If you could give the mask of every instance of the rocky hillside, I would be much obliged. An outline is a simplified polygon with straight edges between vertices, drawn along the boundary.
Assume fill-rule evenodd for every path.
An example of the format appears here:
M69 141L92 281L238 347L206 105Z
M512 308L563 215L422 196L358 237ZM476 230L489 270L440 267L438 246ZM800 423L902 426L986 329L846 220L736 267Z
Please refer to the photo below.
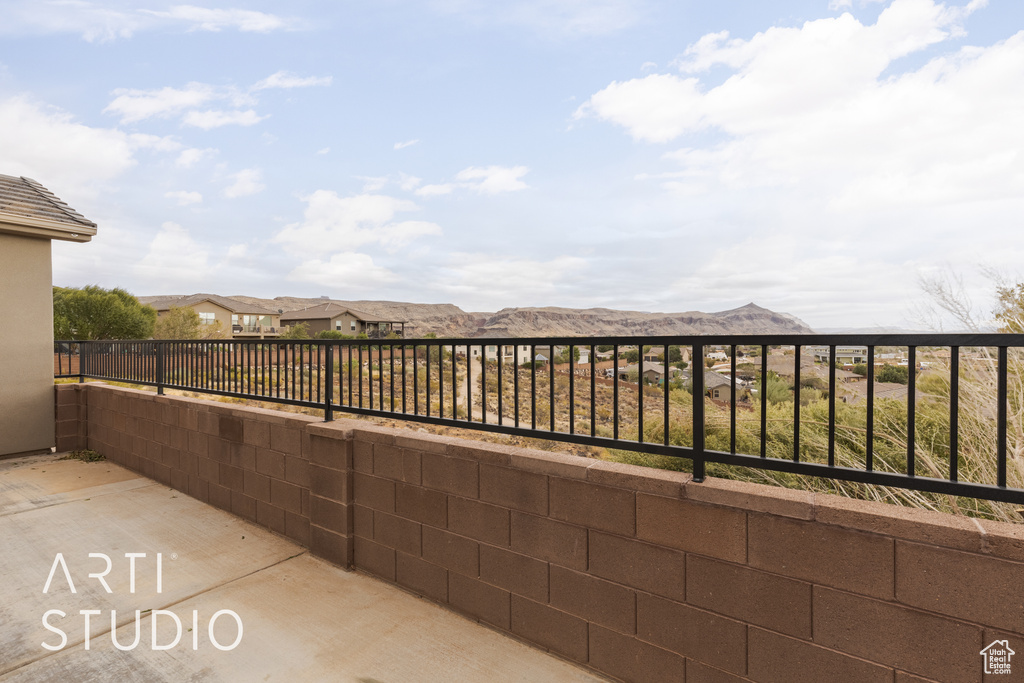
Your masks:
M477 332L477 336L576 336L631 335L714 334L741 333L757 334L778 333L812 333L811 328L793 316L774 312L751 303L738 309L716 313L689 312L683 313L651 313L605 309L523 308L504 309L490 316Z
M814 333L812 329L796 317L783 313L774 312L751 303L736 309L714 313L693 312L677 313L653 313L596 308L592 309L574 309L550 307L536 308L507 308L495 313L469 313L452 304L420 304L384 301L355 301L331 300L338 304L379 317L394 320L405 320L406 336L413 337L433 332L440 337L504 337L706 334L801 334ZM292 311L325 303L326 299L286 297L263 299L245 296L231 297L274 310Z

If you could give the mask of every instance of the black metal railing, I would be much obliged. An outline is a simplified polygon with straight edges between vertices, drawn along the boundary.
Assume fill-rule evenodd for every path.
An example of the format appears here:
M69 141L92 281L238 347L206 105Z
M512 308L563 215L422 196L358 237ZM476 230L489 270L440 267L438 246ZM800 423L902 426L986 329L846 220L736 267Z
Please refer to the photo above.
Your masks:
M323 409L326 421L337 411L460 427L689 459L695 481L703 481L706 463L712 462L1012 503L1024 503L1021 456L1024 446L1024 335L978 334L911 334L903 335L770 335L568 338L371 340L62 341L55 343L55 376L101 379L213 394ZM863 346L867 362L854 374L831 363L815 364L808 347L820 347L818 357L836 358L836 347ZM882 364L906 369L904 384L876 384L876 374L894 374ZM726 359L716 371L706 369L710 349L725 351ZM647 346L661 349L664 362L657 364L643 358ZM965 425L971 442L964 448Z

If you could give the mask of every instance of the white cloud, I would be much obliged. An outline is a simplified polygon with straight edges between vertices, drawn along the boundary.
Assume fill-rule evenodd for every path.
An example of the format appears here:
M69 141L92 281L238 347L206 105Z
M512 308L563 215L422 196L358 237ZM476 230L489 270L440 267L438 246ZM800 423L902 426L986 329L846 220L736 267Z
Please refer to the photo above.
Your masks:
M217 31L231 29L247 32L266 32L299 27L297 20L261 12L241 9L210 9L187 5L172 6L169 10L121 9L104 4L82 0L34 0L30 2L5 3L3 9L4 20L0 24L0 35L78 34L88 42L103 42L130 38L140 31L151 31L181 26L188 30Z
M455 189L456 185L452 184L427 184L415 190L415 195L427 197L444 195L449 194Z
M235 261L245 259L249 254L248 244L233 244L228 248L227 255L227 261Z
M404 173L400 173L398 182L401 189L405 191L412 191L421 184L421 179L415 176L409 175Z
M183 119L184 124L207 130L228 125L252 126L269 117L267 116L259 116L253 109L245 110L223 111L219 110L191 111L186 114Z
M522 305L528 305L521 302L541 302L548 301L557 294L565 283L578 277L587 268L588 262L583 258L571 256L560 256L547 261L506 257L491 254L471 253L452 253L436 285L438 289L460 300L474 300L480 298L482 292L500 292L500 298Z
M328 86L332 83L332 76L318 77L302 77L286 71L278 71L270 76L254 84L251 89L256 91L274 88L288 89L302 87Z
M188 148L181 151L174 163L181 168L190 168L204 159L211 157L217 153L217 149L208 148L204 149L196 148Z
M317 151L315 155L325 155L329 153L330 151L330 147L324 147Z
M456 179L465 186L481 194L495 194L520 190L529 187L519 179L530 170L525 166L505 167L491 165L486 167L472 167L462 170L456 175Z
M262 172L258 169L245 169L229 176L236 181L222 192L224 196L230 198L237 198L257 194L266 188L262 181Z
M666 142L674 139L686 132L700 127L702 119L698 105L701 95L696 78L683 79L669 74L653 74L643 78L622 82L614 82L593 96L575 112L574 118L579 119L592 115L625 127L633 138L653 142Z
M137 164L135 153L142 147L152 146L151 138L136 138L121 131L90 127L76 121L72 115L54 107L47 106L27 97L14 97L0 100L0 168L5 174L31 177L39 181L78 210L84 210L83 206L76 206L75 199L93 197L110 181Z
M708 131L721 138L718 143L682 147L665 155L682 168L667 186L684 194L703 195L717 188L789 187L793 200L825 197L833 211L879 206L1019 196L1024 189L1024 157L1010 152L1024 146L1024 32L987 48L966 47L901 73L889 73L894 61L963 34L962 20L983 3L954 8L930 0L893 0L873 25L863 25L849 14L808 22L799 27L770 28L747 40L730 38L726 33L708 34L689 47L676 65L684 75L662 74L611 84L575 112L578 119L591 116L623 126L634 138L660 144ZM717 66L734 72L719 85L706 88L702 75Z
M13 35L61 34L66 33L78 34L90 42L105 42L121 38L128 38L149 23L145 17L136 12L119 10L86 2L42 2L10 3L3 7L4 21L0 22L0 34Z
M256 11L233 8L229 9L216 9L185 5L172 6L168 11L141 10L147 14L162 19L182 22L188 25L189 30L220 31L224 29L234 29L244 32L268 33L275 30L289 28L295 24L294 20L283 18L276 15Z
M854 4L854 0L830 0L829 5L829 9L835 11L853 8ZM864 6L870 4L876 4L888 1L886 0L858 0L857 4ZM987 0L982 1L987 2Z
M469 167L457 173L453 183L431 184L425 185L415 190L415 194L426 197L449 194L456 189L465 189L481 194L489 195L520 190L529 186L520 179L530 170L524 166L506 167L493 165L485 167Z
M362 189L362 194L371 193L379 191L387 185L389 179L385 176L381 176L379 177L361 177L360 179L364 181Z
M188 230L174 222L165 222L150 244L148 252L134 268L136 274L150 289L167 291L179 288L189 289L208 276L209 251L194 240Z
M165 136L160 136L138 133L134 133L129 136L134 145L140 149L147 149L162 152L175 152L182 149L182 144L173 138Z
M192 82L180 89L166 87L155 90L117 89L112 92L116 96L103 111L109 113L119 115L122 123L130 123L153 117L167 117L178 114L184 110L204 105L211 100L219 98L217 89L207 84Z
M185 191L172 191L166 192L164 196L168 198L177 200L178 205L185 206L202 202L203 198L201 193L194 191Z
M864 321L864 325L881 324L897 319L917 295L917 273L919 264L912 256L887 262L883 260L866 261L845 245L808 239L805 234L772 233L753 236L731 244L709 245L701 264L668 287L670 298L701 302L702 310L724 310L744 305L752 300L775 311L784 311L805 319L811 318L825 325L848 325L850 320Z
M341 198L334 191L318 190L303 200L307 204L303 222L288 225L271 240L299 253L308 253L312 248L326 253L348 251L365 244L377 244L390 251L395 251L424 236L441 234L441 226L425 221L395 221L396 214L416 211L418 207L413 202L377 194L364 194Z
M279 71L245 89L232 86L219 86L198 82L190 82L181 88L167 87L155 89L136 89L120 88L113 91L114 98L103 111L120 117L121 123L132 123L152 118L182 117L184 124L209 129L226 125L253 125L266 118L258 114L252 109L242 109L259 103L255 93L267 90L330 85L331 77L303 77L284 71ZM219 109L203 110L199 109L212 104L229 105L231 110Z
M420 142L418 139L414 139L406 141L394 143L394 149L397 150L403 149L417 144Z
M310 283L334 288L359 289L367 289L391 283L398 279L396 275L387 269L375 264L370 255L353 252L334 253L328 260L314 259L305 261L291 271L286 278L290 281Z

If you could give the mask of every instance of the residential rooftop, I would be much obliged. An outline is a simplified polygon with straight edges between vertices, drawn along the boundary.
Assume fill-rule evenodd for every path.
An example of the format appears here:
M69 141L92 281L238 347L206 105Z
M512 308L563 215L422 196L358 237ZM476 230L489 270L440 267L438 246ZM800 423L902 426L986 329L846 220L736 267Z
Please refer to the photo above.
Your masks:
M404 322L399 320L393 320L364 312L333 302L326 303L286 312L281 315L282 322L302 320L328 320L346 313L359 320L372 323L381 322Z
M0 231L31 236L82 242L89 241L96 233L97 225L72 208L35 180L25 177L17 177L0 174Z
M234 313L266 315L276 315L277 312L255 304L251 304L234 298L205 293L198 293L192 295L160 298L140 297L140 301L149 305L158 311L165 311L173 307L180 307L193 306L204 301L209 301Z

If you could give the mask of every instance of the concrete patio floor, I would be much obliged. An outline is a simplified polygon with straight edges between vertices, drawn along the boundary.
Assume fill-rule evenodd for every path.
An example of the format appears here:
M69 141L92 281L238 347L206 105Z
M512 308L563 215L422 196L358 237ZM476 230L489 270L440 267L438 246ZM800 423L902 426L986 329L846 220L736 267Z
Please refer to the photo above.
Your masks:
M306 549L263 529L111 463L61 460L58 454L0 460L0 677L0 681L349 681L361 683L392 683L406 681L604 681L599 677L368 576L345 571L309 555ZM116 643L127 649L136 639L136 609L139 613L139 642L132 650L116 648L111 633L111 614L115 611ZM232 610L242 622L242 637L234 649L227 649L239 636L236 619L223 610ZM83 610L92 610L87 648ZM175 643L175 618L181 621L180 640L168 649L154 649ZM135 564L133 593L131 564Z

